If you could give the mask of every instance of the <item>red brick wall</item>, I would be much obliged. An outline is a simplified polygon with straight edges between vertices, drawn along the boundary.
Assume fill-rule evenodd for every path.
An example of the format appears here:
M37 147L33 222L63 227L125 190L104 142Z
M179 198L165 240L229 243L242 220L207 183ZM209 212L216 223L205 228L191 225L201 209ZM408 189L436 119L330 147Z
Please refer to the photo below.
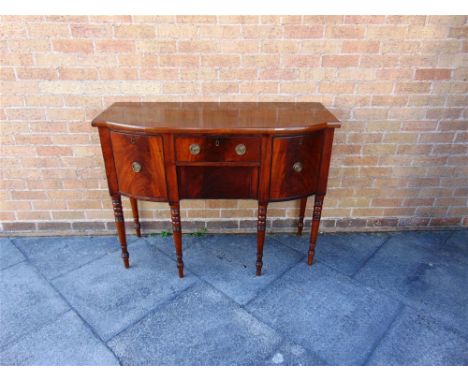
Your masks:
M396 227L457 226L468 224L467 95L467 17L461 16L152 16L69 16L39 16L23 17L2 16L0 26L2 68L1 73L2 173L0 219L2 232L76 232L113 229L111 208L96 129L90 128L90 120L101 110L116 101L178 101L182 100L239 101L319 101L332 110L344 123L336 135L328 192L323 213L323 229L368 229ZM250 201L192 201L182 203L185 227L193 229L207 225L209 229L252 229L257 205ZM278 230L290 228L297 213L298 202L272 203L269 209L269 229ZM141 203L146 230L167 227L168 208L165 204Z

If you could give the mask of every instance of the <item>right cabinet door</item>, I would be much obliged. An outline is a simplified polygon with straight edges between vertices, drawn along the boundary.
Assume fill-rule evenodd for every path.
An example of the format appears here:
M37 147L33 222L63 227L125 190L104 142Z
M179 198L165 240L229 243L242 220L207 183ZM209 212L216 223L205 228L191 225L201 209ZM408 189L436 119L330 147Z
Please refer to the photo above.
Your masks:
M273 140L273 154L271 171L270 198L273 200L286 200L309 195L315 193L318 182L323 142L323 131L318 131L307 135L276 137Z

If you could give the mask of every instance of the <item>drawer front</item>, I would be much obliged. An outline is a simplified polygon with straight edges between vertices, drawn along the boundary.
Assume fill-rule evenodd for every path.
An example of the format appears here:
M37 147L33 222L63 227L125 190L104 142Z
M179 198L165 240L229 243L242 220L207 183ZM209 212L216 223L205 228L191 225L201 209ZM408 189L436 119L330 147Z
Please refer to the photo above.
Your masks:
M286 137L278 137L273 139L273 156L271 173L270 194L271 199L286 199L311 194L315 192L318 182L323 136L323 132L319 131L314 133L302 136Z
M114 159L120 191L131 196L165 200L167 196L166 183L164 165L163 142L161 136L143 136L112 132L111 137Z
M252 137L195 136L181 136L175 138L176 154L176 158L178 162L254 162L256 163L260 161L260 152L261 142L260 138Z
M208 198L225 199L232 198L239 199L246 198L248 199L257 197L258 173L258 167L229 167L215 166L211 167L199 166L182 166L177 168L179 191L180 198L196 199L201 198Z

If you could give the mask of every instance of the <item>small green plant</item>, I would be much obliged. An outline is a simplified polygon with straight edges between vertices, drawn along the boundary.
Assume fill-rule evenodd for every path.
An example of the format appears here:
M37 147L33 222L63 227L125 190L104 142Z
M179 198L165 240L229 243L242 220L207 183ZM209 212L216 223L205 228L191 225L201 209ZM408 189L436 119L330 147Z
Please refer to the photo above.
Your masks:
M189 234L190 236L195 237L201 237L207 234L208 232L207 228L206 227L202 229Z
M167 236L172 236L172 232L166 231L167 230L163 230L160 232L160 236L164 238L169 237Z

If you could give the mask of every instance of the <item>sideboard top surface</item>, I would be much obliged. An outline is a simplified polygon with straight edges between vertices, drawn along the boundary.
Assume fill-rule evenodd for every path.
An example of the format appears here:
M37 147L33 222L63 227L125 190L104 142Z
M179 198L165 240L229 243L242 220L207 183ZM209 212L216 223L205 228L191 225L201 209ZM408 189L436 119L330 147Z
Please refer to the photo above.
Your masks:
M92 125L98 127L107 127L124 131L135 131L142 130L146 132L163 133L206 133L221 134L225 133L234 134L271 133L301 133L326 128L335 128L340 127L340 122L321 103L307 102L182 102L119 102L113 104L94 119Z

